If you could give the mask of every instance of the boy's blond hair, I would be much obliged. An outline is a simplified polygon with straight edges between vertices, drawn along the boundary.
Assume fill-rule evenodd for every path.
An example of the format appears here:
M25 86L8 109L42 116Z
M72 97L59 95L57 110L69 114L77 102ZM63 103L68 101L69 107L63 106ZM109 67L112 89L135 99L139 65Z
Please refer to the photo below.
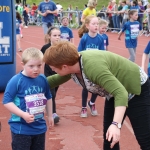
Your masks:
M108 21L104 20L105 19L98 18L99 20L99 26L103 25L107 25L108 27Z
M64 19L68 19L69 22L69 18L67 16L63 16L61 20L61 23Z
M25 65L29 60L33 59L37 59L42 60L43 58L43 54L39 49L32 47L25 49L22 54L22 61Z

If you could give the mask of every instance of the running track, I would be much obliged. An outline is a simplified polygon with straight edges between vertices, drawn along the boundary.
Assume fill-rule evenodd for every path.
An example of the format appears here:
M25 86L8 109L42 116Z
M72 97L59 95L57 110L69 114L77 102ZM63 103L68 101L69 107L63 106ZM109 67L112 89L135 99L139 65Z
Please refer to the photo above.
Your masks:
M73 81L70 81L60 86L57 96L56 100L57 112L60 117L60 121L52 130L48 130L46 136L46 150L85 150L83 149L90 150L102 150L103 140L103 126L102 128L104 98L98 97L96 103L96 107L98 111L98 116L94 117L90 115L90 111L88 109L88 118L79 118L81 107L81 87L77 86ZM21 40L21 44L23 49L30 47L35 47L39 49L43 46L44 42L44 37L43 32L41 27L34 27L32 26L27 29L23 29L23 33L24 37ZM0 120L2 124L2 130L0 133L0 150L11 150L11 136L8 123L7 122L10 116L9 112L3 107L2 102L3 93L0 93ZM131 127L127 117L121 130L121 137L120 144L121 150L140 150L139 146L136 141ZM128 58L128 51L125 47L124 40L124 35L122 35L122 40L120 41L117 40L117 34L113 33L106 33L109 37L109 51L116 53ZM139 37L138 45L137 50L136 63L140 65L141 61L142 53L147 44L150 38L142 36L143 37ZM20 72L22 68L20 63L21 59L21 52L17 52L16 55L17 68L16 73ZM74 35L75 39L75 45L78 45L79 39L77 34L77 30L73 30Z

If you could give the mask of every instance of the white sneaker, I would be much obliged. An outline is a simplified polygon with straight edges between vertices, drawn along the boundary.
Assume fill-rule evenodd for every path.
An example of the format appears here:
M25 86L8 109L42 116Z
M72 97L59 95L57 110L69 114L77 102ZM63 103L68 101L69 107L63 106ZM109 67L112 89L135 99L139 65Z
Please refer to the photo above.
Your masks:
M80 117L85 118L87 117L87 108L82 108L81 112Z
M28 28L28 26L23 27L26 28Z
M114 30L112 31L111 32L111 33L115 33L115 30Z

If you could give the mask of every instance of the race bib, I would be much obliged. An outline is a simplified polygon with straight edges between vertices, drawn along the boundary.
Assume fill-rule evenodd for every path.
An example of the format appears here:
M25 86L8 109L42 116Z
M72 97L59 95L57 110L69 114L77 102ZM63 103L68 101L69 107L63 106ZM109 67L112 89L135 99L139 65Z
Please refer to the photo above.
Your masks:
M29 114L34 115L35 120L42 119L44 116L44 111L46 106L47 100L44 94L42 93L37 94L29 95L25 96L26 105L26 109L28 113L29 111Z
M130 25L131 31L131 39L136 39L138 37L139 33L139 24L133 24L135 25Z

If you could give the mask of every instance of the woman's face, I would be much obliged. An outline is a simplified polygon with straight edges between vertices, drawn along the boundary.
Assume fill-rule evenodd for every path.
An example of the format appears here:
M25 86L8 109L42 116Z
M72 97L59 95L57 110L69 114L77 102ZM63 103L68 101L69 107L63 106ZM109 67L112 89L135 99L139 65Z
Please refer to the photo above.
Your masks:
M51 69L61 76L63 76L73 73L71 72L70 71L69 66L65 65L63 65L61 69L53 66L50 66Z
M60 30L56 29L53 29L51 32L50 38L51 42L51 44L54 44L58 42L59 40L60 42L60 37L61 33Z

